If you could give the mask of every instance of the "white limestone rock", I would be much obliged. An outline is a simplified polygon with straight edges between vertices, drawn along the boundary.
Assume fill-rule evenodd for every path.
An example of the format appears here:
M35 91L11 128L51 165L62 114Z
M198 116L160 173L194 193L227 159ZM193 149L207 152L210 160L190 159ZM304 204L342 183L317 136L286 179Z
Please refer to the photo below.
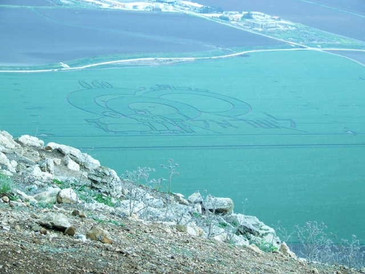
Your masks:
M266 225L262 222L255 216L249 216L241 214L232 214L226 217L226 221L234 225L237 230L236 234L243 235L250 235L250 238L256 238L260 240L273 245L274 247L279 248L281 243L280 239L276 235L276 233L274 229Z
M58 166L61 165L62 161L61 159L55 158L54 160L53 158L54 165Z
M9 171L13 173L15 173L16 170L15 169L12 165L8 158L7 157L4 153L0 152L0 167L1 165L3 166Z
M10 162L6 155L4 153L0 152L0 164L7 166L10 165Z
M86 242L86 235L81 234L77 234L73 237L76 239L81 241L82 242Z
M118 184L120 183L120 179L115 171L109 168L100 166L100 167L97 168L88 173L88 178L93 181L100 184L107 184L109 185L114 184Z
M68 156L65 156L64 161L68 169L75 171L80 171L80 165L74 161Z
M53 179L53 175L47 172L43 172L38 165L34 165L36 166L31 166L31 167L27 169L29 173L29 175L41 181L48 181L52 179Z
M71 188L66 188L68 189L62 189L62 190L58 192L57 198L57 202L60 203L70 203L68 204L76 203L79 201L78 196L75 191Z
M65 145L58 144L53 142L47 143L46 150L57 150L63 154L63 155L68 156L77 163L86 168L90 170L96 169L96 168L100 167L100 162L89 155L85 153L83 153L78 149Z
M231 234L231 238L230 240L235 244L233 245L240 246L249 246L249 244L250 244L248 239L240 235L237 235L233 234L232 236Z
M179 193L174 193L175 198L177 202L183 205L189 205L189 203L185 198L183 194Z
M16 169L16 168L18 165L18 164L15 160L11 160L10 163L13 168Z
M20 148L20 145L14 141L13 137L7 132L5 131L0 131L0 146L6 149L11 149Z
M293 253L284 241L280 246L280 247L279 251L284 255L288 257L294 258L296 259L297 257L294 252Z
M42 216L38 222L40 225L48 228L57 230L64 231L68 228L72 226L71 225L68 219L64 214L60 213L55 213L49 212Z
M224 242L227 241L228 236L229 235L225 232L222 233L217 235L213 237L213 239L220 242Z
M189 235L196 236L200 236L198 237L204 236L205 233L203 229L198 226L193 222L189 223L186 227L186 231Z
M39 202L54 204L57 202L57 198L58 194L61 190L60 188L49 187L46 191L39 193L33 196L33 198L37 200Z
M198 203L202 203L203 202L203 198L201 194L198 192L196 192L192 194L188 197L188 200L189 202L194 204Z
M16 140L23 145L28 146L39 148L43 148L44 146L44 141L41 140L36 137L35 137L28 135L23 135Z
M21 191L17 189L16 188L15 192L21 199L22 200L26 202L37 203L37 200L33 197L28 195Z
M264 253L261 249L254 244L252 244L247 247L250 249L255 253L259 255L263 255Z
M195 212L199 214L200 214L204 213L202 211L202 205L200 204L194 204L193 208L193 212Z
M51 174L54 174L55 170L54 169L54 161L51 159L45 159L41 164L40 162L40 167L43 172L47 172Z
M4 175L9 176L13 176L14 174L7 170L3 170L0 168L1 173Z
M2 164L6 169L13 174L14 173L16 173L16 168L18 164L15 160L11 160L11 162L4 153L0 152L0 169Z
M233 212L234 204L232 199L228 198L214 197L210 195L208 195L203 203L203 207L207 212L208 210L217 214L230 214Z

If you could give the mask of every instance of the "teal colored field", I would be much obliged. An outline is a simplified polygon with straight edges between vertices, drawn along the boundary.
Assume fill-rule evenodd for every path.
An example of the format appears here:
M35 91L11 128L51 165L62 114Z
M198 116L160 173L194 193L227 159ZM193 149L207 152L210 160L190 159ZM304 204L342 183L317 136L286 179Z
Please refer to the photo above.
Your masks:
M249 56L220 60L211 60L162 66L143 66L115 67L76 71L39 73L0 73L1 90L0 115L0 126L14 135L28 134L37 135L47 141L54 141L79 147L101 160L103 165L109 166L122 173L140 166L158 167L172 157L180 165L180 174L173 183L173 190L187 195L197 190L206 191L214 195L232 197L235 201L237 211L257 216L265 222L274 225L279 219L287 228L311 220L318 220L327 223L330 230L345 238L355 233L364 242L365 178L365 68L344 58L317 52L299 51L295 52L278 52L256 53ZM163 176L162 171L155 176Z

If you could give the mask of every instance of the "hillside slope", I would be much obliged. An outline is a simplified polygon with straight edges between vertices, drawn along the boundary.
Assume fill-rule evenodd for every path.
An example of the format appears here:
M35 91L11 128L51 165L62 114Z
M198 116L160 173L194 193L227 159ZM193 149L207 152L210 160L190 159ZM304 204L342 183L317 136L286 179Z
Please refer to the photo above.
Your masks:
M0 131L0 273L7 273L319 273L357 273L347 268L312 264L297 258L276 235L275 231L253 216L234 213L234 206L231 199L211 196L204 197L199 193L195 193L187 198L180 194L170 194L157 191L150 187L134 184L142 178L148 177L148 169L141 169L130 173L128 178L120 179L115 171L100 165L99 161L75 148L54 143L44 145L43 141L31 136L25 135L15 139L5 131Z

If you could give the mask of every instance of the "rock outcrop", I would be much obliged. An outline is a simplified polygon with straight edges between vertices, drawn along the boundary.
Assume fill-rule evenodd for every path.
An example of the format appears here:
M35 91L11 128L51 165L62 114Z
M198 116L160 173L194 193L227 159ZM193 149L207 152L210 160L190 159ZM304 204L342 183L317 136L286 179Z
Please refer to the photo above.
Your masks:
M222 242L228 242L238 245L247 245L254 244L258 246L269 245L276 251L281 247L286 254L290 254L281 243L274 230L260 221L255 217L234 213L234 204L231 198L207 196L203 197L199 192L191 194L187 199L181 194L169 194L159 192L145 186L140 186L131 181L121 179L115 171L109 168L102 166L98 160L74 147L51 142L45 145L43 141L35 137L24 135L15 140L8 132L0 131L0 172L12 178L17 184L17 189L13 191L19 198L21 202L49 207L59 204L82 206L86 210L101 211L124 217L132 217L145 222L156 223L161 223L193 236L210 238ZM38 223L44 227L61 230L68 235L77 237L76 230L72 228L66 217L60 214L56 215L46 214ZM104 233L99 228L95 227L86 234L87 238L100 241L104 243L112 243L110 237Z

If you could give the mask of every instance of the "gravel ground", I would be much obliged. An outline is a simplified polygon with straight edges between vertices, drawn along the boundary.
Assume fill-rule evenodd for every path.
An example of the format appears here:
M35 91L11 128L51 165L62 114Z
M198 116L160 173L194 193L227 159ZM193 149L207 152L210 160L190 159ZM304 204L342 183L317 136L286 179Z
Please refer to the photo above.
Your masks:
M360 273L343 267L327 266L307 263L287 257L280 253L265 253L245 247L236 247L229 244L192 236L165 225L148 223L136 219L119 217L106 212L84 211L86 218L72 215L72 211L76 208L83 211L82 205L61 205L48 209L22 204L14 206L8 203L0 203L0 273L333 273ZM108 232L113 244L107 244L97 241L81 239L67 235L62 232L44 228L39 226L38 221L45 213L57 213L62 212L76 229L76 234L85 235L94 225Z

